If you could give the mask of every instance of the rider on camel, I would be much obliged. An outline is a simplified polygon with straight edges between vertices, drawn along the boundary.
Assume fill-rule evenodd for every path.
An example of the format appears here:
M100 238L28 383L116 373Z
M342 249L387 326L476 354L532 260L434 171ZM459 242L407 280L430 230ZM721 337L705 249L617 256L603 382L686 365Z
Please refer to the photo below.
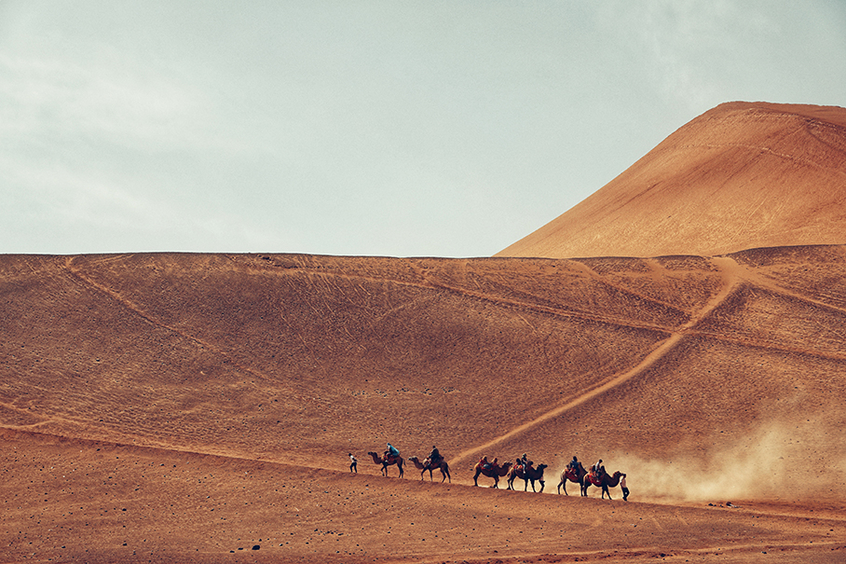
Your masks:
M531 466L533 462L527 459L527 454L523 452L522 458L518 460L518 464L521 465L524 471L528 470Z
M481 468L485 470L497 469L499 468L498 461L498 457L495 457L492 462L488 461L487 456L483 456L478 463Z
M604 471L604 467L602 464L602 459L599 459L599 461L591 467L591 471L593 475L597 478L601 476Z
M384 454L384 458L387 460L399 458L400 454L398 450L390 444L392 443L387 443L387 449Z
M436 446L433 446L432 450L428 457L429 464L434 467L434 466L438 466L443 459Z
M574 455L572 460L568 463L567 468L568 470L572 470L573 472L577 472L580 465L578 461L576 456Z

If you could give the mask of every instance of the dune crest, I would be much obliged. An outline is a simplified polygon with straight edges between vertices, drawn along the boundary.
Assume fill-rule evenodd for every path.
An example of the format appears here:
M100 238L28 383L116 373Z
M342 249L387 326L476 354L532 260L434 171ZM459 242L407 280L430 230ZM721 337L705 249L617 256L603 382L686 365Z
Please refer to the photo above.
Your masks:
M601 189L557 218L503 250L495 256L564 258L608 256L657 256L679 254L714 256L752 248L815 244L841 244L846 242L846 108L735 102L720 105L687 123Z

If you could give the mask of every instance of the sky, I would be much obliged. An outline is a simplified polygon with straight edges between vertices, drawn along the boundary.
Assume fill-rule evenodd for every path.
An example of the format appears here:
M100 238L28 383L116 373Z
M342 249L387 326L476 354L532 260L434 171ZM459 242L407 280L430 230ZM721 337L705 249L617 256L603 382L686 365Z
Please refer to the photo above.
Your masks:
M682 125L720 103L738 100L846 106L846 0L576 1L250 1L0 0L0 253L59 254L146 252L238 252L400 256L475 257L492 255L568 210L613 179Z

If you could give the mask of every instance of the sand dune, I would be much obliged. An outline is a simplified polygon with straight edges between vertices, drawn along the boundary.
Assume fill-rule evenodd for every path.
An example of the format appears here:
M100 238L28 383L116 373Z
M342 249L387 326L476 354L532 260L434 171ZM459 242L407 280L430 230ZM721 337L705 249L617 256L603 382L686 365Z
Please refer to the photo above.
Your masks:
M66 256L0 255L0 562L605 562L843 562L846 557L846 346L846 246L842 245L846 117L841 109L728 103L692 121L587 201L494 258L467 259L338 257L301 255L149 254ZM604 500L595 488L584 498L571 483L568 496L558 494L558 476L572 455L627 473L630 501ZM472 469L481 456L510 462L523 453L546 467L543 493L504 490L483 476L474 488ZM385 478L366 453L383 451L387 441L422 459L435 443L450 463L452 482L428 481L409 463L401 480L394 465ZM347 453L359 456L358 474L349 473Z
M520 259L404 259L277 255L125 255L61 257L5 256L0 261L3 331L0 400L4 510L0 538L1 561L225 560L235 554L249 561L527 562L652 560L754 562L766 551L770 561L840 562L846 550L844 521L846 360L842 338L846 305L843 245L757 249L720 257L597 258L574 260ZM595 489L589 499L555 494L559 472L574 453L588 463L602 456L610 470L626 471L633 494L628 503L602 501ZM524 452L548 467L544 494L503 491L473 487L471 468L481 455L510 460ZM382 450L389 440L407 456L424 456L435 443L450 460L453 483L424 482L409 464L401 481L394 466L383 479L365 452ZM346 453L359 455L359 475L349 475Z
M608 256L654 256L680 254L711 256L760 247L846 243L846 108L739 102L720 105L686 124L608 184L548 224L500 252L497 256L562 258Z

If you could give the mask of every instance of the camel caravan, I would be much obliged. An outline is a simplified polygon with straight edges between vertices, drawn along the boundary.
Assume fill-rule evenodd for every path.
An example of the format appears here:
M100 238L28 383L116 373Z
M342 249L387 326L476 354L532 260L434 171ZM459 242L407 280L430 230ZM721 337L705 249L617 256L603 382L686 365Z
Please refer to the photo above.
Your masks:
M500 465L497 458L490 462L484 455L473 467L473 475L474 486L478 486L478 476L485 476L495 480L490 488L498 488L500 478L506 477L507 490L514 490L514 481L519 479L524 481L524 491L527 491L530 482L533 492L542 493L545 485L544 472L549 466L545 464L536 465L524 454L513 462L508 461ZM612 499L609 488L621 487L623 500L627 501L629 491L626 485L626 474L616 470L611 476L607 473L601 459L588 470L574 456L560 476L558 487L558 495L563 488L565 495L569 495L566 488L567 482L579 484L581 496L588 497L588 491L591 486L601 488L601 499ZM435 446L430 453L422 462L416 455L408 458L421 473L421 481L428 470L432 482L434 470L440 470L442 477L441 483L448 480L451 484L451 477L448 464ZM388 448L381 454L372 451L367 453L372 457L374 463L381 466L381 474L387 478L389 466L397 465L400 479L404 476L404 460L397 449L388 443ZM541 487L537 490L536 483Z

